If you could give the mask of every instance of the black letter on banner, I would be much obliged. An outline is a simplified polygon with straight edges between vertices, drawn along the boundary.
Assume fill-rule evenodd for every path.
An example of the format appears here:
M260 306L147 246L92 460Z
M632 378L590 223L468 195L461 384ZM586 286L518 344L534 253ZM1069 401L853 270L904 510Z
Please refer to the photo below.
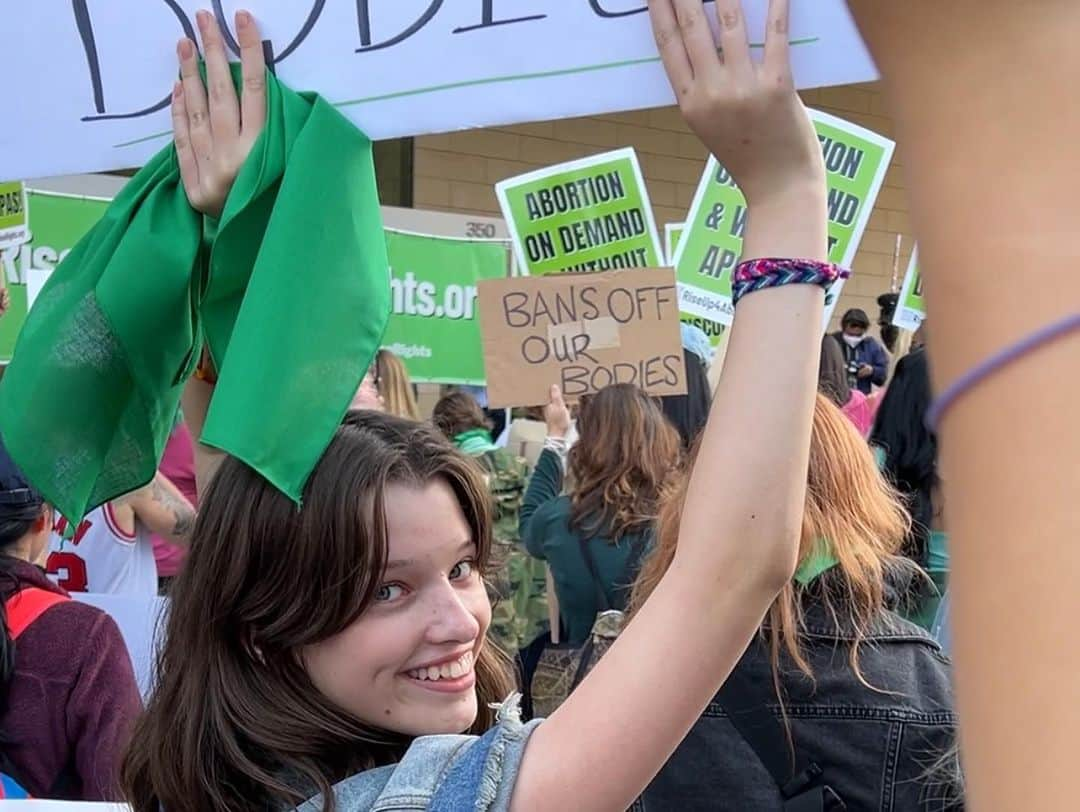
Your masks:
M359 30L362 47L355 50L358 53L377 50L393 46L407 39L419 31L438 13L444 0L433 0L422 16L411 26L395 37L379 44L372 44L372 38L370 14L370 6L371 0L357 0L357 9Z
M488 27L543 19L547 17L546 13L524 17L494 21L493 8L494 0L482 0L482 22L478 25L457 28L452 30L454 34L464 33Z
M267 67L273 72L276 64L280 63L299 47L308 36L321 15L327 0L315 0L313 7L296 38L279 54L275 53L268 41L264 41L264 50L267 55ZM213 9L227 45L234 53L240 54L240 47L230 31L222 5L221 0L213 0Z
M589 4L595 14L603 18L614 18L628 16L641 13L647 11L647 6L627 11L614 12L605 10L601 6L601 0L589 0Z
M72 0L72 4L77 28L85 50L93 88L95 109L99 115L82 117L81 121L115 120L137 118L157 112L168 107L171 101L171 91L159 102L151 106L135 112L120 114L105 114L105 100L99 61L94 34L86 0ZM193 26L179 5L175 0L164 0L165 4L173 11L182 26L185 36L194 42L198 42Z

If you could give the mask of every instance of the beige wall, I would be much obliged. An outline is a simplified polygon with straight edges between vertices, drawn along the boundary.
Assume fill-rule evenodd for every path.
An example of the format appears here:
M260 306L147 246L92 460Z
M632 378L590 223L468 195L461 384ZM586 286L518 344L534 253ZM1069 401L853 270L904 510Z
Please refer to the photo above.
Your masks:
M416 139L414 203L415 207L488 215L499 215L492 184L514 174L624 146L634 146L640 157L660 229L664 223L684 220L704 164L705 150L687 129L675 108L658 109L424 137ZM901 172L902 150L899 146L854 264L855 273L838 308L838 314L850 306L864 307L873 319L876 315L876 296L890 289L897 233L903 235L900 282L914 244ZM804 94L807 104L859 124L889 137L895 137L892 121L885 114L881 92L875 83L810 91Z

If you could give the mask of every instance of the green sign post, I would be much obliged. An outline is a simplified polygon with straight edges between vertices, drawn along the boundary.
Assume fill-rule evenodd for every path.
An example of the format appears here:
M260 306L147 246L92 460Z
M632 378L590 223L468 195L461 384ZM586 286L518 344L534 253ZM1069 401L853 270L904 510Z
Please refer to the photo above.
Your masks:
M680 286L680 302L683 313L727 324L732 321L731 276L742 255L743 238L747 220L746 200L730 175L714 158L710 158L691 207L685 231L676 250L674 261ZM825 158L828 189L829 260L850 269L896 146L894 142L857 125L817 111L810 111ZM829 290L825 319L827 325L841 293L843 279Z
M496 185L496 193L510 232L519 268L523 276L565 272L587 272L629 268L660 267L664 265L659 238L643 176L634 150L627 148L546 168L502 181Z

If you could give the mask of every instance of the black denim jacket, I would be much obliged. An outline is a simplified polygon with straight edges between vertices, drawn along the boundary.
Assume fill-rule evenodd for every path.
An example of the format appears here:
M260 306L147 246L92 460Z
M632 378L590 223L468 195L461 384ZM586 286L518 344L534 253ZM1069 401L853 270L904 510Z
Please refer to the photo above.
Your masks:
M884 613L860 648L860 667L864 680L878 690L863 685L848 664L852 638L822 608L810 605L803 648L816 678L810 682L785 656L781 656L781 685L785 695L784 710L800 752L824 769L826 783L838 793L851 812L934 812L963 809L961 789L953 750L956 724L949 663L937 644L924 631L891 613ZM644 794L631 809L640 812L710 810L781 812L784 802L774 780L714 700ZM759 634L736 668L753 678L772 685L768 642ZM780 715L779 703L770 709Z

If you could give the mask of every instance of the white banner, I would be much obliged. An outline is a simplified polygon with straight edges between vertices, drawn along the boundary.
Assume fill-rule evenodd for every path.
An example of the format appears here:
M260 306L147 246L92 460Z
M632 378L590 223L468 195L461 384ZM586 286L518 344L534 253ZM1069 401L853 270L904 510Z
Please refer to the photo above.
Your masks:
M177 73L175 43L182 35L194 36L194 11L207 6L232 26L234 11L246 7L257 17L272 52L277 75L297 90L315 90L334 103L373 139L380 139L669 105L674 100L658 58L644 0L224 0L23 0L4 4L5 63L14 67L5 86L6 127L0 128L0 180L106 170L141 165L171 137L168 98ZM868 81L877 73L842 0L795 0L791 30L793 66L800 88ZM753 42L762 43L767 0L745 0Z

